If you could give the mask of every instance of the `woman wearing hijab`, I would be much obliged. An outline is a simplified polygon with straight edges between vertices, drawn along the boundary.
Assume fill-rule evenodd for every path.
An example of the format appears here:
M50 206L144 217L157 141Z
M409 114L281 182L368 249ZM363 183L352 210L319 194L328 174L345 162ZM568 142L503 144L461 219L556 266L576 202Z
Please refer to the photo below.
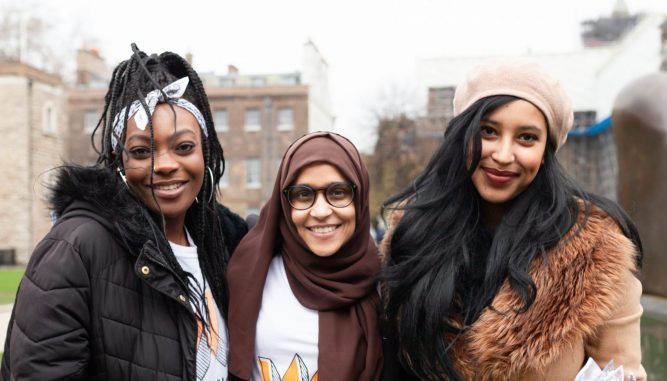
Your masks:
M271 197L263 208L257 224L240 243L231 260L228 275L230 294L229 322L230 338L230 380L327 380L379 380L382 363L378 318L379 301L376 286L379 264L376 247L370 235L369 198L369 177L360 155L352 143L338 134L319 132L304 136L292 144L284 155Z

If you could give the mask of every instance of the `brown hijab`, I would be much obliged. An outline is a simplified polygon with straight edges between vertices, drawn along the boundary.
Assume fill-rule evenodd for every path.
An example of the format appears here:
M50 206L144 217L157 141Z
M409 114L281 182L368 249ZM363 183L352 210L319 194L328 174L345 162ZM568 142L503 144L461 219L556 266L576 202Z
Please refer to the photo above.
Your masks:
M324 381L343 380L374 381L380 378L382 364L381 343L378 318L379 301L375 285L380 268L376 247L370 235L369 194L369 177L360 155L351 142L336 133L318 132L303 136L289 147L283 158L271 197L262 209L257 224L239 244L233 255L228 268L228 279L230 296L229 319L230 345L229 370L234 376L250 380L254 358L256 324L261 304L264 285L270 262L277 252L283 255L288 280L293 293L304 307L319 311L318 366L319 379ZM291 219L291 208L281 191L294 182L302 168L315 163L325 163L335 166L346 178L357 185L355 197L356 227L352 237L331 257L320 257L312 253L299 235Z

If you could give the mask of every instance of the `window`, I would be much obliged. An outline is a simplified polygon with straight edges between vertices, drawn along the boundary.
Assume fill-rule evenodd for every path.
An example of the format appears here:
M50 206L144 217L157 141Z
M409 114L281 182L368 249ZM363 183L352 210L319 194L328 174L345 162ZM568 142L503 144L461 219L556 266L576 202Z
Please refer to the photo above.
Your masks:
M572 114L574 114L574 118L573 129L586 129L591 126L595 124L596 120L596 111L576 111Z
M265 86L266 84L266 78L262 77L252 77L250 80L250 82L251 86L256 87Z
M246 188L252 189L261 188L260 173L260 160L257 158L250 158L246 160Z
M287 85L295 85L299 83L299 76L295 74L290 74L292 75L284 75L280 77L280 84Z
M430 116L438 117L451 118L454 113L454 87L432 87L428 89L428 112Z
M292 108L280 108L278 111L278 122L277 129L280 131L288 131L293 129L293 112Z
M229 131L228 118L228 114L227 110L224 109L214 110L214 123L216 131L222 132L226 132Z
M4 248L0 249L0 265L12 265L12 266L16 265L16 249L14 248Z
M225 167L225 171L220 179L218 186L222 188L226 188L229 187L229 177L230 177L229 173L231 168L231 161L227 159Z
M84 114L84 120L83 124L84 128L84 132L91 133L92 133L96 126L98 121L98 117L97 112L93 111L86 111Z
M227 77L223 77L220 81L220 86L223 87L232 87L236 85L236 82L234 78Z
M259 109L247 109L245 115L245 131L257 131L261 130L260 117L260 113Z
M42 121L42 130L44 134L56 134L56 111L54 105L50 102L46 102L43 108Z

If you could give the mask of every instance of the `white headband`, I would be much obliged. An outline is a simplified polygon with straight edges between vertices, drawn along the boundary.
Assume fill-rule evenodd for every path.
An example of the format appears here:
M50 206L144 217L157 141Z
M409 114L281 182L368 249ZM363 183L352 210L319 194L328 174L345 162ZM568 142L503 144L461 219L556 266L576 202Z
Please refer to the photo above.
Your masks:
M205 137L208 137L205 120L203 116L196 106L187 100L181 98L185 91L189 82L189 77L183 77L164 87L162 91L158 90L154 90L148 93L144 99L151 116L154 112L156 107L159 102L167 102L180 107L190 112L196 119ZM122 135L126 118L129 119L134 115L135 122L138 128L143 131L148 124L148 116L140 100L135 100L130 106L126 117L126 112L127 108L124 107L114 118L112 135L111 136L113 149L117 148L118 140ZM166 100L163 94L167 96Z

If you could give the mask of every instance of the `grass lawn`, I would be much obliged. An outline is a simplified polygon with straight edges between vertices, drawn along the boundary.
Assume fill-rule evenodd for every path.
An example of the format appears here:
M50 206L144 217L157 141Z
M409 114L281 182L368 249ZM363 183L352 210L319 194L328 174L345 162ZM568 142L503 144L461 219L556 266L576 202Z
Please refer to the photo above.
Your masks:
M0 269L0 304L9 304L14 302L15 297L17 289L24 272L24 269L20 268L14 268L10 269Z

